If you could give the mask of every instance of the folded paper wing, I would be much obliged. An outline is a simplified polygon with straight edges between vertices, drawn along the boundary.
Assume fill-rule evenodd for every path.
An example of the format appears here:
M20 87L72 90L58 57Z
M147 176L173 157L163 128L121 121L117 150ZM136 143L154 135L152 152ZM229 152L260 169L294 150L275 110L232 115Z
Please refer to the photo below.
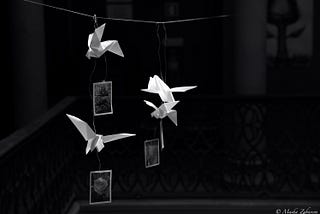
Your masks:
M101 49L101 40L105 24L101 26L96 29L95 32L89 35L88 44L89 47L93 49L97 50Z
M149 106L155 109L156 111L158 109L152 102L144 100L145 103Z
M95 29L95 32L89 35L88 40L88 45L89 49L86 54L87 58L95 57L98 58L103 55L106 51L109 51L122 57L124 57L124 55L117 40L109 40L102 42L101 41L103 33L105 26L105 24L104 24L99 27Z
M162 119L168 116L171 121L177 126L177 111L171 109L180 101L176 101L168 103L164 103L158 108L152 103L148 101L144 100L144 101L146 104L156 110L151 113L151 116L156 118L158 119Z
M118 140L129 137L134 136L136 135L134 134L125 133L121 133L119 134L115 134L103 136L101 135L97 135L99 136L95 139L94 139L92 143L90 143L88 142L86 150L86 155L89 151L89 150L93 151L96 147L99 153L104 147L104 143L108 143L109 142Z
M172 92L184 92L197 87L198 86L191 86L175 87L170 89L170 87L156 75L154 77L156 83L154 84L158 86L159 90L160 88L159 95L160 97L163 102L174 102L175 100L173 96Z
M97 28L96 28L94 33L96 36L98 41L100 42L102 38L105 26L105 24L102 25Z
M103 143L107 143L113 141L125 138L137 135L135 134L125 133L121 133L119 134L115 134L104 136L102 136L103 142Z
M107 40L109 41L102 42L101 45L103 49L111 52L122 57L124 57L124 55L117 40Z
M175 87L170 89L171 92L185 92L192 89L196 88L198 86L184 86L180 87Z
M164 103L163 97L166 96L165 92L168 91L169 93L170 89L157 75L154 75L154 77L151 77L149 78L148 87L147 89L143 89L141 90L147 92L151 93L155 93L159 94L159 95Z
M68 117L76 127L81 134L87 142L86 151L87 155L89 151L93 151L96 148L99 153L104 147L104 143L105 143L121 139L128 137L135 136L135 134L123 133L103 136L94 132L87 123L78 118L74 116L70 115L67 114Z
M88 41L88 45L89 49L86 54L87 58L95 57L97 58L101 56L102 55L101 52L103 50L101 46L101 41L103 33L105 26L105 24L104 24L99 27L95 29L94 33L89 34Z
M159 94L160 97L163 102L174 102L175 100L173 96L172 92L184 92L195 88L198 86L191 86L175 87L170 89L168 85L164 82L156 75L153 76L155 77L150 77L147 89L143 89L141 90L147 92L151 93L155 93Z
M151 77L150 76L148 84L148 88L146 89L140 89L143 91L150 93L159 93L160 89L160 88L157 84L155 78Z
M153 76L155 77L151 77L149 78L148 87L147 89L141 89L142 91L150 93L154 93L159 94L160 97L163 102L167 102L167 100L174 101L174 99L172 95L172 92L171 94L172 98L171 96L169 99L166 97L170 96L170 88L156 75Z
M74 116L67 114L68 117L78 130L84 138L87 142L88 141L96 137L96 133L92 130L88 124L80 119Z

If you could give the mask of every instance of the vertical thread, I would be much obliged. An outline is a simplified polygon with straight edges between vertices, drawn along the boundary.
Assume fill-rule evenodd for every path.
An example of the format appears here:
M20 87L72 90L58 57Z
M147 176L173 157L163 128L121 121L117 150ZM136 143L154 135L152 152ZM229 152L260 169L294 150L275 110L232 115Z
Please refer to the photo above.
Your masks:
M93 93L92 95L93 91L91 89L92 80L93 76L96 66L96 61L94 61L94 65L89 77L89 94L91 99L93 99Z
M156 137L156 135L158 130L158 126L155 126L153 135L154 137L155 139Z
M91 89L92 86L93 88L92 80L93 76L96 66L96 61L94 61L94 66L90 75L89 80L89 95L93 103L93 101L94 97L92 96L94 96L93 93L94 89L92 88L92 92ZM92 121L95 134L96 132L95 123L95 119L93 111L93 108L92 110L92 114L93 116ZM93 107L94 109L94 106Z
M107 79L107 63L106 56L104 54L105 67L106 71L104 80L106 81Z
M96 154L98 161L98 167L99 165L98 169L100 172L101 168L101 163L99 155L99 153L96 149Z
M94 96L93 92L94 90L95 89L93 88L92 88L92 92L90 92L91 84L92 86L93 87L95 87L93 86L92 82L93 73L94 73L96 66L96 61L94 58L94 67L91 73L89 81L89 91L92 102L93 102ZM99 153L96 149L96 154L98 161L98 167L99 169L97 170L101 170L101 163L100 158L98 153ZM93 116L92 121L94 132L96 133L95 121L95 117L93 112L94 110L93 108L92 110L92 114ZM96 20L96 15L93 16L94 22L94 30L98 27L97 18ZM95 106L92 107L95 108Z
M161 49L161 43L160 32L159 34L160 27L159 23L156 23L156 32L158 41L158 45L157 52L159 64L160 78L163 79L162 66L160 51Z
M163 79L165 83L166 82L167 72L167 61L166 57L167 59L166 48L167 36L167 32L166 27L164 22L162 25L164 33L163 49L164 65L164 75Z

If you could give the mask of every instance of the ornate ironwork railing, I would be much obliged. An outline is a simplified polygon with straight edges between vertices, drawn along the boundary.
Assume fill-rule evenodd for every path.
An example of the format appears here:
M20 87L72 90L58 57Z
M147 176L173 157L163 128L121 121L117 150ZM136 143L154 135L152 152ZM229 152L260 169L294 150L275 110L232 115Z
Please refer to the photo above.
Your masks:
M137 137L128 141L111 144L100 155L103 165L103 169L113 169L113 198L249 198L278 198L287 199L298 198L303 199L320 197L320 133L320 99L316 97L235 97L226 98L216 97L214 98L194 98L186 99L177 106L179 126L175 126L164 120L165 148L161 153L160 166L146 169L144 166L143 141L159 136L157 128L159 123L154 119L149 119L148 109L135 100L125 101L132 106L139 106L139 108L128 111L128 105L120 104L118 110L122 115L117 122L111 120L111 124L117 126L134 127ZM82 183L83 197L88 197L88 171L97 169L97 159L93 154L88 156L77 172L82 173L77 178L82 180L77 183ZM107 129L113 129L110 125Z
M0 142L1 149L0 154L0 167L1 171L0 182L0 213L13 214L26 213L61 213L68 208L68 204L72 202L74 195L72 187L72 181L75 173L74 162L76 153L74 152L75 142L73 135L69 130L62 114L75 100L74 98L67 98L48 112L44 117L25 128L22 129Z
M161 153L160 166L146 169L144 165L143 140L158 137L158 121L150 117L149 110L139 98L114 98L114 114L106 117L97 117L95 121L98 133L109 134L119 132L128 132L137 133L136 137L109 144L99 153L102 169L113 169L113 199L133 199L180 198L195 199L216 198L303 199L316 199L320 197L320 97L203 97L185 99L177 105L179 126L175 127L170 121L164 120L165 149ZM77 100L68 99L32 128L20 133L22 137L16 135L0 143L5 151L0 154L1 179L0 184L0 213L61 213L66 210L72 200L88 199L89 191L89 172L98 169L99 164L95 153L84 154L86 143L78 132L66 117L64 113L70 113L92 124L91 107L90 101L81 99ZM7 148L2 145L14 145Z

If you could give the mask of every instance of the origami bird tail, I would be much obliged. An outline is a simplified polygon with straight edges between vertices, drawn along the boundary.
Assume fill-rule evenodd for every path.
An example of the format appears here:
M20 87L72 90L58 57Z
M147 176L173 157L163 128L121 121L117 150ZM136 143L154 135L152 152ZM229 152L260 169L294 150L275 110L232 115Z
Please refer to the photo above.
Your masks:
M173 123L177 126L178 125L177 122L177 111L176 110L172 110L169 114L168 112L168 116Z
M122 57L124 57L124 55L117 40L113 40L115 41L112 41L112 43L109 49L107 50Z

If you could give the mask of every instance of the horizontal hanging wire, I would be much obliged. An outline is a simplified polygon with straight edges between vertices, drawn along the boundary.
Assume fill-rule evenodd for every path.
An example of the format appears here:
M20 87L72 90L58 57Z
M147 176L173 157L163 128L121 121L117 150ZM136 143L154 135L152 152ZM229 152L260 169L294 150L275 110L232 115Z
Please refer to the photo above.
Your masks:
M176 20L166 21L152 21L146 20L130 19L116 18L112 18L96 16L96 20L97 19L109 20L114 21L118 21L129 22L138 23L157 24L167 24L178 23L189 22L214 19L222 18L226 18L231 16L229 15L219 15L217 16L212 16L195 18L185 19ZM95 16L93 15L88 14L63 8L42 3L29 0L22 0L25 2L31 3L37 5L46 7L54 9L61 11L68 12L74 14L92 18L95 18Z

